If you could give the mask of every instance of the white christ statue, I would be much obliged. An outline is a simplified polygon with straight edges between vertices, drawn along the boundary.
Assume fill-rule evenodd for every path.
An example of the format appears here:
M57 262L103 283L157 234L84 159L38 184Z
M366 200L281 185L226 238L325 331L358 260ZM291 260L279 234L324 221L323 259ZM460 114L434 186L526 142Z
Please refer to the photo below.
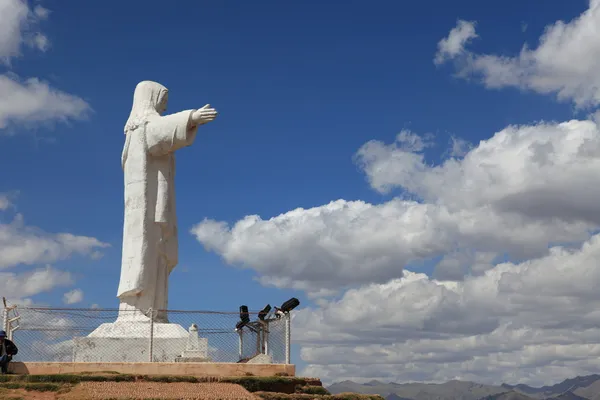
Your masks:
M178 262L178 243L174 185L175 169L175 151L191 145L195 139L198 126L214 120L218 113L208 104L201 108L183 111L169 115L163 116L167 108L168 90L157 82L143 81L136 85L131 113L124 129L126 137L121 161L124 172L124 191L125 205L121 273L117 296L120 300L118 321L147 320L151 308L156 322L168 323L166 312L168 305L168 277Z

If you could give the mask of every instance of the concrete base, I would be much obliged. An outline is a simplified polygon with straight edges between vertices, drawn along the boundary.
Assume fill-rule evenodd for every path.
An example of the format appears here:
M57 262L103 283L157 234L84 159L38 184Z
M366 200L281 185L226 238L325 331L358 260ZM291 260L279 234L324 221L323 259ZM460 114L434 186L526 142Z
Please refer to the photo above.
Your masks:
M174 362L201 363L212 362L212 360L208 358L200 357L187 357L183 356L185 357L177 357Z
M102 324L86 337L103 338L150 338L150 321L122 321L118 320L115 322ZM152 323L154 338L188 338L188 331L179 324L165 323Z
M273 363L273 361L272 357L266 354L258 354L252 358L246 363L251 364L269 364Z
M38 362L10 362L8 371L17 374L47 375L56 374L101 373L108 371L136 375L172 375L181 376L214 377L257 376L271 376L280 375L295 376L295 364L259 364L237 363L160 363L72 363L56 362L52 363Z
M73 339L74 344L73 357L73 362L99 363L126 362L150 362L150 322L120 321L112 323L104 323L86 337L77 337ZM167 323L153 323L152 350L152 362L173 362L184 354L188 342L189 332L180 325ZM203 352L198 356L207 357L208 344L206 338L199 338L200 348Z

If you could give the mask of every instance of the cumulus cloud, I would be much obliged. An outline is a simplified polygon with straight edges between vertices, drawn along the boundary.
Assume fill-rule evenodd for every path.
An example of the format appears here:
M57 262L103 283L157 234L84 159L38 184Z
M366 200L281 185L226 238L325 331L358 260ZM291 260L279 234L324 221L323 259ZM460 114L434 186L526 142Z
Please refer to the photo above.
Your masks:
M562 123L542 123L525 126L510 126L495 134L492 138L482 141L460 159L450 158L439 165L431 166L426 163L423 153L406 149L400 140L388 145L378 141L372 141L362 146L357 155L359 164L366 174L372 187L380 193L387 193L396 188L402 189L428 202L447 206L451 210L474 209L481 206L490 206L498 212L509 212L529 218L550 219L559 218L567 222L588 221L597 226L600 222L600 205L596 200L600 195L600 176L597 172L600 167L600 132L595 122L573 120Z
M229 263L259 271L262 283L316 292L371 282L382 283L400 276L404 266L443 257L437 270L441 277L458 279L466 274L480 274L493 265L497 255L509 255L519 260L546 254L550 243L578 243L586 239L591 231L600 225L600 174L600 133L596 124L590 121L570 121L565 123L542 123L534 125L508 127L472 149L461 158L451 158L437 165L427 164L422 151L432 144L407 130L400 133L395 143L369 142L358 150L356 160L367 176L373 188L383 193L399 188L406 195L418 197L417 201L398 198L376 205L360 201L337 200L325 205L308 209L300 208L266 220L258 216L248 216L230 226L223 222L206 220L193 227L192 232L206 248L221 255Z
M559 21L547 26L536 48L531 49L525 44L517 56L511 56L473 53L465 48L471 38L477 37L474 23L460 20L457 26L451 30L448 36L440 41L434 61L439 64L450 61L454 62L460 76L467 77L472 76L481 77L485 86L491 88L516 87L544 94L556 94L558 99L573 102L579 107L599 106L600 102L600 75L597 71L600 67L600 38L597 32L597 27L600 23L600 0L590 0L588 9L576 18L568 22Z
M89 110L89 106L85 101L78 97L53 88L47 83L36 78L32 78L22 81L14 77L6 75L0 75L0 129L8 127L10 123L25 124L29 125L49 121L66 121L83 117Z
M75 254L86 255L91 255L99 249L110 246L93 237L79 236L68 233L48 233L37 228L25 225L22 215L18 213L13 221L6 224L0 223L0 270L21 265L35 266L46 263L50 263L66 259ZM74 281L69 272L59 270L48 265L42 268L38 267L32 270L19 270L15 272L0 272L0 293L10 301L21 306L31 305L32 301L30 297L62 287L73 285ZM0 210L6 210L11 207L13 201L16 196L16 192L10 193L0 193ZM76 300L84 294L79 290L68 292L65 299L73 303L82 299Z
M387 381L425 380L440 381L460 379L491 383L506 381L540 385L600 368L600 312L600 295L597 290L600 280L597 260L600 255L600 235L595 235L577 249L553 247L547 256L517 264L509 263L498 264L479 276L471 276L461 282L448 282L433 280L426 275L405 271L403 277L383 284L371 284L346 292L341 299L327 303L316 309L304 309L296 313L293 323L295 340L303 344L302 359L311 365L303 374L339 379L369 378L376 377ZM556 365L563 367L557 372Z
M23 350L20 349L19 353L16 357L16 360L42 362L72 362L73 358L73 339L59 340L63 338L61 336L57 341L56 337L60 335L57 333L51 334L49 333L44 336L43 340L37 340L26 343L27 347Z
M68 272L55 269L49 265L48 266L30 271L18 273L10 272L0 272L0 293L8 299L20 299L36 295L37 294L49 291L57 287L72 285L73 279Z
M254 216L248 216L231 227L211 221L205 221L195 226L192 231L205 247L220 254L228 263L253 268L266 278L267 282L279 286L311 291L338 288L368 282L382 282L400 276L404 265L437 257L457 248L476 248L483 252L502 249L519 257L546 254L548 241L567 242L586 239L588 224L577 222L569 224L554 220L527 220L518 215L501 216L489 207L449 212L446 207L395 199L386 203L375 205L359 201L340 200L312 209L298 209L267 220Z
M407 130L400 133L394 143L368 142L354 156L374 189L382 193L400 192L398 197L380 204L341 200L309 209L298 209L267 219L250 215L231 225L207 219L193 227L192 233L208 249L221 255L228 263L256 270L263 284L300 289L318 298L318 307L296 312L294 338L302 344L301 358L310 365L302 374L333 380L352 379L395 381L466 379L492 383L501 382L543 384L599 369L600 299L596 293L600 278L596 264L600 250L600 236L590 236L600 227L598 199L600 183L600 133L595 122L574 120L561 123L543 122L525 126L509 126L460 155L434 164L426 161L424 153L433 143ZM425 263L437 263L432 277L407 271ZM348 288L339 301L326 298Z
M32 9L28 5L27 1L21 0L0 0L0 61L6 64L10 63L10 60L21 55L21 50L23 46L28 46L44 51L48 48L49 41L38 29L38 23L48 17L49 11L39 5Z
M2 193L0 193L0 211L4 211L8 209L8 208L12 206L12 203L10 198L9 195Z
M452 136L451 139L451 145L449 153L450 157L462 157L470 151L474 147L471 143L461 138L456 137Z
M43 263L51 263L66 259L75 254L82 255L93 255L97 249L110 247L110 245L92 237L80 236L69 233L48 233L38 228L25 225L22 214L17 214L11 223L0 224L0 270L21 265L33 265Z
M448 60L456 57L465 53L465 46L468 42L477 37L475 30L475 24L469 21L459 20L456 27L452 29L447 37L441 40L438 44L438 51L434 60L435 64L440 64Z
M87 335L103 321L94 320L89 311L57 310L39 304L34 306L23 306L18 308L20 317L18 330L14 332L14 340L19 344L19 352L16 358L17 361L43 361L47 362L72 361L73 353L73 338Z
M317 305L294 312L294 340L302 345L301 358L309 365L301 374L320 377L325 380L440 381L459 379L491 383L547 384L580 374L596 373L600 367L600 303L599 286L600 226L600 126L590 119L506 126L475 145L454 137L442 160L432 162L429 151L435 146L432 137L404 130L390 143L374 140L361 146L353 158L375 191L395 197L377 204L340 199L311 209L298 208L276 216L249 215L234 223L206 219L192 227L192 233L207 250L217 253L229 264L257 271L257 280L266 285L304 290ZM489 86L517 86L554 94L583 106L598 104L595 36L588 33L600 23L600 0L592 0L589 9L574 21L550 25L535 50L524 49L518 57L479 56L466 48L477 35L473 23L462 21L438 47L437 63L454 60L462 75L480 73ZM413 271L432 271L431 276ZM568 62L581 57L581 64Z
M63 296L63 302L68 305L79 303L83 300L83 291L80 289L74 289L65 293Z
M36 78L20 79L12 72L0 74L0 130L5 130L13 124L22 125L30 125L43 122L61 122L85 118L90 110L89 105L80 98L51 87L48 83ZM50 45L50 41L39 29L39 22L49 17L49 11L38 4L32 9L26 0L0 0L0 62L10 68L12 58L21 57L23 48L27 47L46 52Z

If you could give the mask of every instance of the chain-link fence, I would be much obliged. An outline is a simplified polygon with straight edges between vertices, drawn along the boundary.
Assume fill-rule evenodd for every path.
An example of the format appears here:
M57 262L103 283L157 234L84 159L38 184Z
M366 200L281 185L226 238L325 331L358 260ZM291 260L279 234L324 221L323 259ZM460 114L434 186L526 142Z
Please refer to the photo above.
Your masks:
M133 310L17 307L13 306L4 309L4 329L20 350L14 361L61 362L238 362L261 363L290 363L290 313L258 317L258 312L248 312L249 322L240 325L240 312L180 311L153 312L153 318Z

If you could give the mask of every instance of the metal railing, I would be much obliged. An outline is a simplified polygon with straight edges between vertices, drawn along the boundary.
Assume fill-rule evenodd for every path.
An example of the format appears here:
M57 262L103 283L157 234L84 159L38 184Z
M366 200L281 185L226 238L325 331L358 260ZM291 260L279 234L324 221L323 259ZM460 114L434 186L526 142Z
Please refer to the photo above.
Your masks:
M51 308L41 307L9 306L5 304L3 315L3 328L20 350L13 361L64 362L209 362L290 363L290 313L279 313L260 318L258 312L248 312L250 322L239 324L240 312L192 311L171 310L158 312L149 309L145 315L135 311L130 312L116 309ZM159 313L163 318L156 318Z

